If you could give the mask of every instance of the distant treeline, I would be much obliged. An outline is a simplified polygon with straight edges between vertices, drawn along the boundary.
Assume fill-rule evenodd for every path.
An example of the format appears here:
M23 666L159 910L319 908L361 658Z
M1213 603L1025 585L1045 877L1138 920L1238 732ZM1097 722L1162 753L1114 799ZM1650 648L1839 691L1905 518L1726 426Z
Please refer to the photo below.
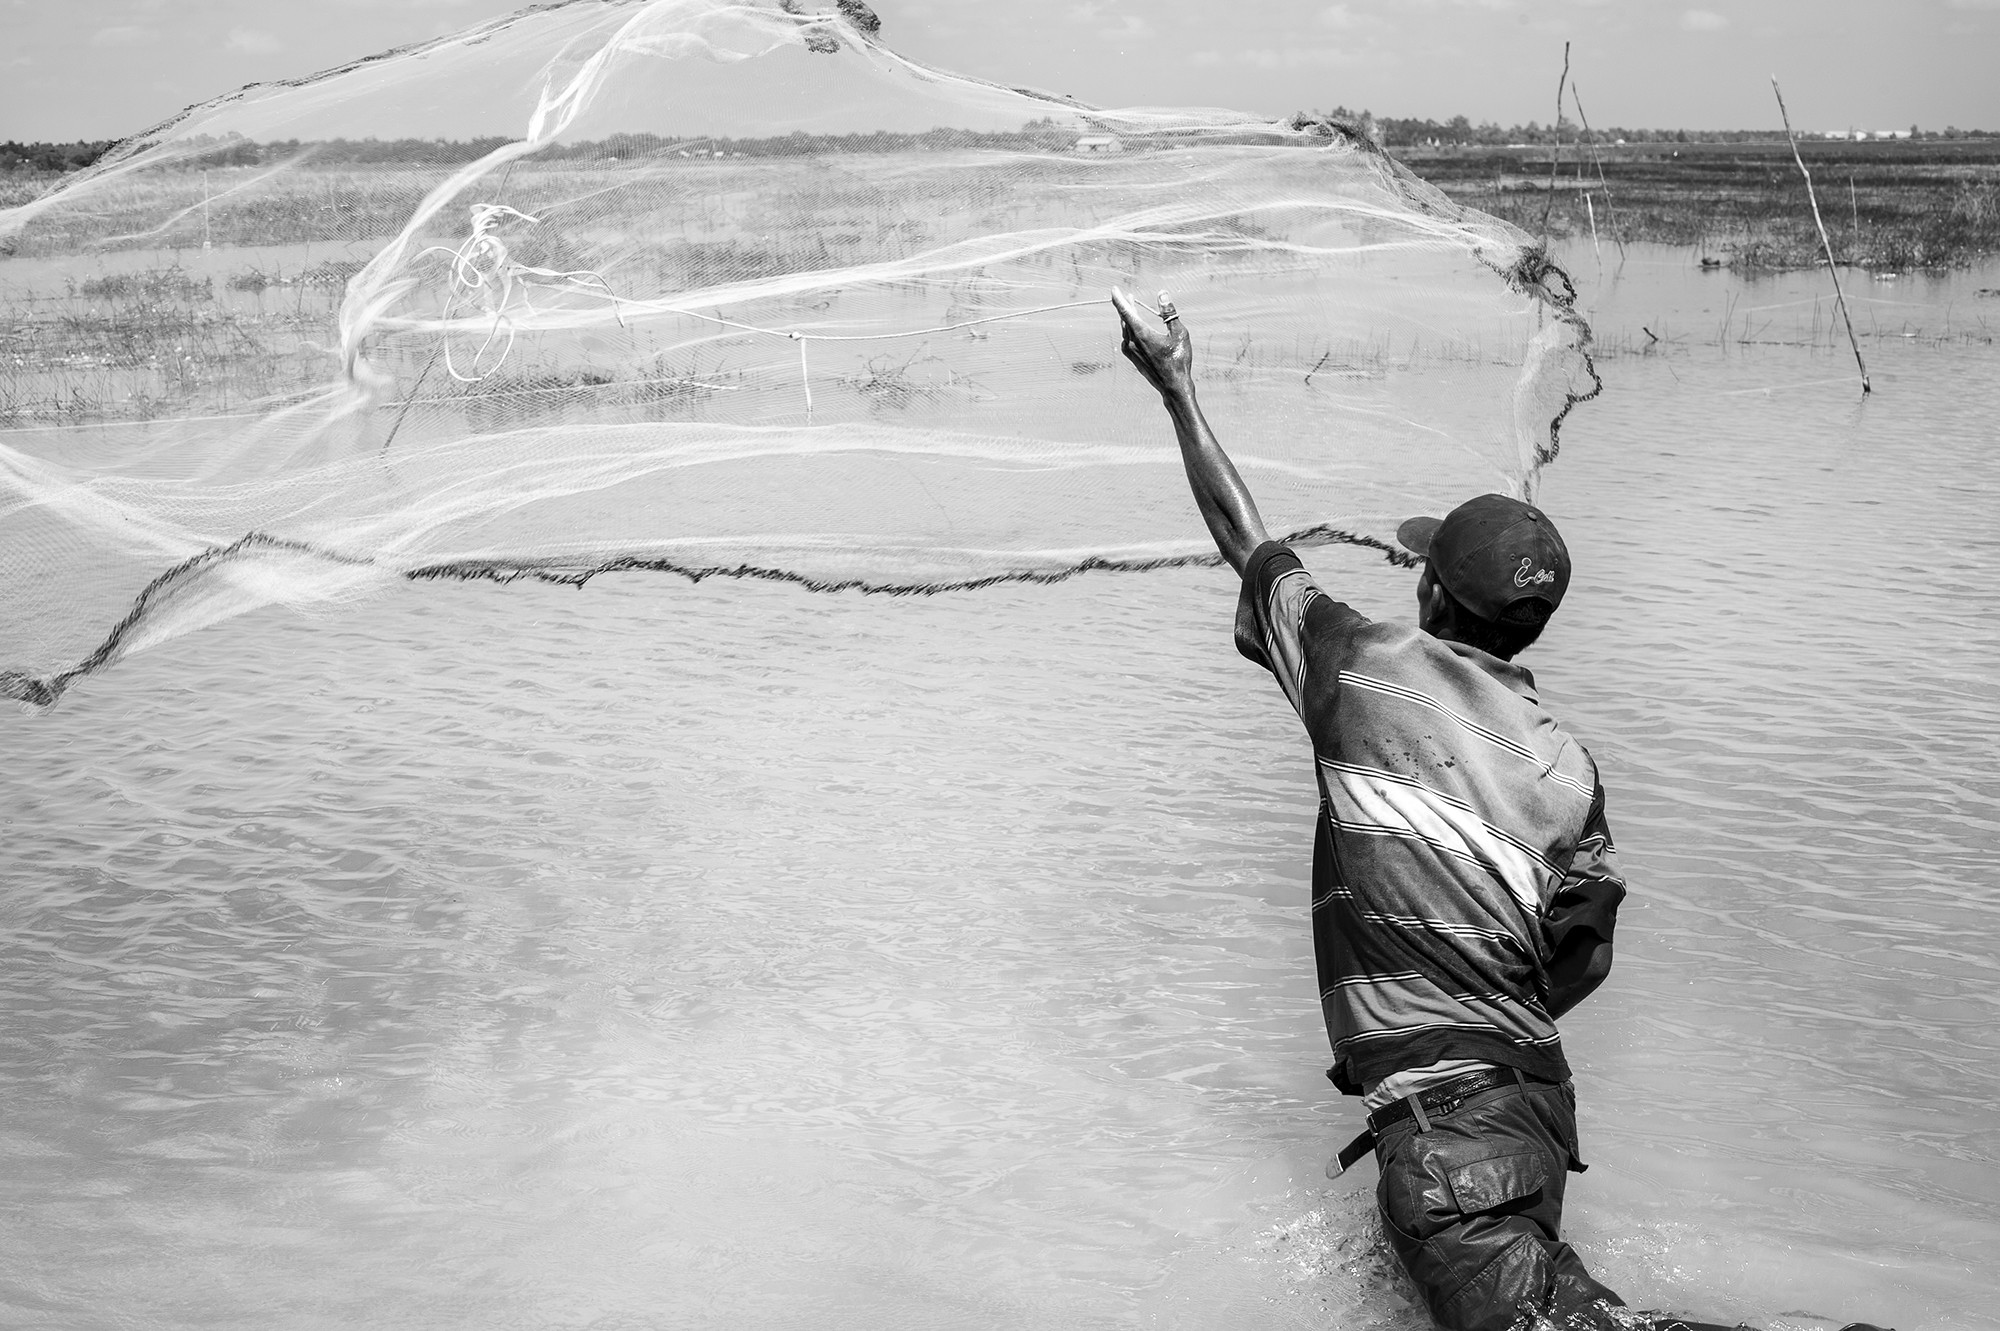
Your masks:
M765 157L847 152L872 153L988 148L1034 151L1068 151L1082 135L1117 136L1110 124L1080 130L1045 119L1030 122L1017 131L986 132L941 128L918 134L873 132L832 135L793 134L763 138L706 137L683 139L644 133L614 135L606 139L544 148L536 156L543 160L688 156ZM411 138L257 141L231 138L181 161L195 167L255 166L303 155L318 165L461 164L479 158L514 140L498 136L465 140ZM1312 112L1311 118L1339 121L1389 148L1432 146L1495 146L1550 143L1558 137L1554 129L1534 122L1504 127L1492 122L1475 124L1463 115L1444 121L1381 117L1337 107L1329 113ZM0 173L74 171L93 164L120 141L104 140L67 143L0 142ZM1692 143L1741 143L1783 138L1778 130L1677 130L1602 128L1583 135L1576 126L1565 124L1560 135L1563 142ZM1909 137L1924 139L2000 138L2000 131L1947 129L1925 132L1912 125ZM1175 135L1126 137L1128 146L1172 145Z
M115 144L115 140L81 141L68 144L0 142L0 171L64 172L80 169L93 163Z
M1018 131L987 132L942 128L918 134L875 132L812 136L803 132L768 138L693 137L680 138L644 133L618 134L601 140L552 145L537 152L537 160L629 158L681 155L763 157L835 152L871 153L988 147L1062 151L1072 147L1080 133L1047 120L1031 122ZM475 160L514 140L499 136L466 140L423 139L229 140L179 160L194 167L256 166L304 155L316 165L426 164L453 165ZM0 142L0 171L71 171L93 164L118 141L63 144Z

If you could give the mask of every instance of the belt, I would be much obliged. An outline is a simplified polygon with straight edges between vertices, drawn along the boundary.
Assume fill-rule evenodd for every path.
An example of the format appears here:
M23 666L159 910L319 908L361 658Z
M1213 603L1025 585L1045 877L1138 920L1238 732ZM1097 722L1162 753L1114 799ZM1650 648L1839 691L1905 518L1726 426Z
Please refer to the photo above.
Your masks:
M1509 1086L1546 1085L1553 1084L1509 1068L1496 1068L1472 1072L1432 1087L1414 1096L1406 1096L1369 1115L1368 1127L1327 1163L1325 1173L1328 1178L1338 1177L1376 1147L1378 1135L1389 1127L1413 1116L1417 1117L1422 1130L1428 1130L1430 1116L1451 1114L1470 1098L1486 1091Z
M1471 1097L1489 1090L1507 1086L1525 1086L1530 1079L1516 1069L1503 1067L1475 1071L1434 1086L1412 1096L1405 1096L1370 1114L1368 1120L1370 1130L1378 1134L1390 1126L1414 1116L1418 1118L1420 1127L1428 1128L1428 1117L1450 1114Z

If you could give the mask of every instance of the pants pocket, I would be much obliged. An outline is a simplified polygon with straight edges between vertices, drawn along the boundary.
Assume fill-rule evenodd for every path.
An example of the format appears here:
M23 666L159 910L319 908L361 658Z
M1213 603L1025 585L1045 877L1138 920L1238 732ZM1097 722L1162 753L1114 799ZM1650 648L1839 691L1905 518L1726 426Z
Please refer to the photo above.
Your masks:
M1459 1212L1464 1215L1496 1211L1540 1194L1548 1179L1548 1161L1540 1152L1501 1155L1472 1161L1447 1171L1447 1182Z
M1407 1133L1384 1144L1377 1190L1379 1207L1397 1229L1421 1241L1474 1215L1532 1210L1546 1198L1559 1198L1561 1188L1550 1189L1551 1153L1534 1139L1507 1132L1458 1133L1441 1124L1428 1133Z

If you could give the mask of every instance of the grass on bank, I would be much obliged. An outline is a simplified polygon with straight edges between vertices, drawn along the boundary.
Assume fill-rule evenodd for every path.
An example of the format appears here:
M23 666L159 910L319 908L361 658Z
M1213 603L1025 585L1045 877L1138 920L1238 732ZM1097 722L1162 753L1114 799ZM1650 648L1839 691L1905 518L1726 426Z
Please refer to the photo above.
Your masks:
M1530 233L1568 238L1589 238L1593 222L1601 247L1631 240L1692 247L1725 266L1751 271L1811 268L1824 263L1805 187L1785 142L1722 144L1564 145L1551 188L1551 150L1547 145L1510 149L1409 150L1397 155L1455 200L1502 218ZM1820 140L1800 144L1817 183L1836 262L1883 271L1951 268L2000 252L2000 141L1845 143Z

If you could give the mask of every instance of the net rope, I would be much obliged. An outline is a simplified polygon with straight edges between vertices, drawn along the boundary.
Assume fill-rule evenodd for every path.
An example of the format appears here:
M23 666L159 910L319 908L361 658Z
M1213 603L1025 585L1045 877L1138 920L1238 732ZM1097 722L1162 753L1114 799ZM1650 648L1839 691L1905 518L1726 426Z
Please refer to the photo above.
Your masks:
M1544 249L1507 224L1447 200L1347 125L1202 108L1105 108L926 66L896 52L865 5L788 0L567 0L303 78L250 86L187 109L0 216L0 590L0 694L39 706L132 655L253 609L358 602L400 581L582 584L615 571L778 582L811 592L909 596L1219 563L1189 499L1171 429L1150 392L1120 361L1108 290L1171 290L1195 338L1197 387L1275 532L1409 563L1392 541L1397 522L1493 489L1531 498L1572 410L1600 389L1574 290Z

